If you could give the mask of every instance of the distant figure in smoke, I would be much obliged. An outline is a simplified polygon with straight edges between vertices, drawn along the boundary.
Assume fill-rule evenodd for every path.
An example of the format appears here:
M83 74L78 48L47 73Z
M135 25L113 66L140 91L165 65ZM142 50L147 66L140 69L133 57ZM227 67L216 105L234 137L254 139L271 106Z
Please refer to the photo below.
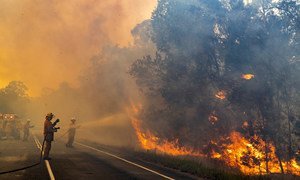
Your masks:
M23 141L28 141L28 139L30 132L30 128L33 128L35 126L31 125L30 124L30 120L27 120L27 121L23 128L24 135L23 136Z
M66 145L66 147L72 148L73 146L73 144L76 132L76 129L80 127L81 126L77 126L76 124L76 120L77 119L73 118L72 117L71 122L68 132L68 141Z
M4 123L3 116L4 115L0 114L0 140L2 140L2 138L4 135Z
M46 116L44 124L44 131L45 145L44 156L44 160L51 160L51 157L50 159L49 155L51 148L51 144L54 139L54 132L57 132L57 129L59 129L59 128L55 128L55 126L59 121L59 119L58 119L53 123L50 121L54 118L54 114L50 113L49 112Z

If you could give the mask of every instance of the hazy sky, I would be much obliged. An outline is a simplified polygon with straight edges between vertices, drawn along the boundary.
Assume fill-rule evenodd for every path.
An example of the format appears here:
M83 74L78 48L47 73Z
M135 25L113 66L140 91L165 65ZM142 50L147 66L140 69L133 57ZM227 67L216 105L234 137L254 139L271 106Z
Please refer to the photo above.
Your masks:
M30 95L38 95L43 87L56 88L60 82L66 81L76 85L77 78L81 71L88 65L90 57L97 53L104 44L111 42L122 46L126 46L132 42L130 31L136 24L151 17L151 13L154 9L156 4L156 0L60 0L0 0L0 87L5 86L10 80L22 80L30 89Z

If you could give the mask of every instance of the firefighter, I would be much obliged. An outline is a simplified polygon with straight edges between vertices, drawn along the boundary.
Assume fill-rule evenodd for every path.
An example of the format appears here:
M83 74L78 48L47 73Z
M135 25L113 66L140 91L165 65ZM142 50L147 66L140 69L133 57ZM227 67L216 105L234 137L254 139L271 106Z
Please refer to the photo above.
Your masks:
M0 140L2 140L2 136L4 135L3 123L4 124L3 116L4 115L0 114Z
M2 130L2 140L6 140L7 138L7 125L8 123L7 122L6 115L3 115Z
M76 120L77 119L73 118L71 119L71 123L69 127L68 134L68 141L66 145L66 147L72 148L73 146L73 144L75 136L76 130L79 126L76 125Z
M30 121L29 118L23 128L23 133L24 131L23 137L23 141L27 141L29 136L30 128L33 128L35 126L30 125Z
M53 123L50 121L54 118L54 114L50 113L48 113L45 118L44 127L44 137L45 145L44 156L44 160L51 160L51 157L50 159L49 155L51 148L51 144L54 139L54 132L57 132L57 128L55 128L55 125L59 120Z

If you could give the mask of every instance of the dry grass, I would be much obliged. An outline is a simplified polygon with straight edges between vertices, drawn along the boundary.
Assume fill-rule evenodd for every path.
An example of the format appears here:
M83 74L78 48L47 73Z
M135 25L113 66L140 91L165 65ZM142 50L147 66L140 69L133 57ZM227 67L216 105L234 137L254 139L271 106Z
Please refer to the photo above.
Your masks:
M227 167L220 162L215 161L204 158L193 157L185 156L171 156L162 154L158 154L151 152L137 151L135 153L138 158L157 164L170 168L171 168L203 178L212 179L232 180L239 179L272 179L267 176L248 176L243 174L236 169L231 169Z

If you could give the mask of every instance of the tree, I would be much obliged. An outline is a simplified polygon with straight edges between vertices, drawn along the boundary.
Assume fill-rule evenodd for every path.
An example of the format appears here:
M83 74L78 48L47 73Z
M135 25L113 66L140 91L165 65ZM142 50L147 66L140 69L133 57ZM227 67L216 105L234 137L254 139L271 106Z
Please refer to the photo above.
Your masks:
M29 101L29 98L27 94L28 89L26 85L22 82L18 81L11 81L6 87L2 89L0 89L0 103L1 101L0 108L0 112L3 113L14 113L18 114L22 116L26 115L26 111L27 105Z
M300 11L299 4L292 0L281 1L274 3L270 0L258 0L246 6L242 0L232 0L228 1L210 0L185 1L175 0L160 0L152 17L153 35L152 39L156 44L158 51L155 57L148 56L138 60L132 66L131 73L135 78L149 100L142 117L146 124L155 132L167 139L173 139L178 138L182 145L188 145L198 148L221 136L226 136L234 130L239 130L249 137L259 135L265 142L265 160L267 165L266 169L268 173L268 157L270 143L275 143L280 158L284 158L289 160L296 155L293 149L291 116L297 116L299 106L293 101L294 97L299 97L299 83L296 77L299 73L299 15ZM245 120L249 125L247 131L241 131L240 128ZM227 97L223 100L216 98L216 94L222 92ZM217 117L218 121L212 124L209 120L212 115ZM289 150L284 149L288 144ZM284 141L278 142L281 137ZM286 157L283 152L288 152Z

